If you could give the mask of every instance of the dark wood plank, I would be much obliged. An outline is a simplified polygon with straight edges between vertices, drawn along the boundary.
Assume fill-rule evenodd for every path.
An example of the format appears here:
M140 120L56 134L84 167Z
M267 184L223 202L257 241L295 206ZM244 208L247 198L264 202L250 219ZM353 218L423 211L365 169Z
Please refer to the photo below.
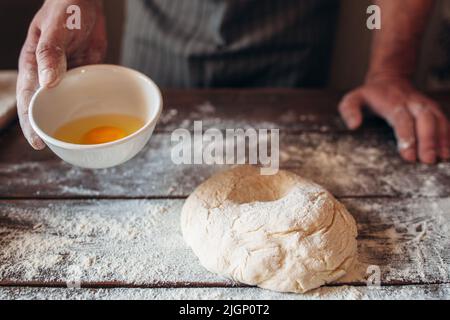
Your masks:
M207 300L293 300L406 300L423 300L440 300L447 299L450 295L450 284L435 284L433 285L387 286L377 288L346 286L321 288L305 294L283 294L255 288L171 288L129 289L125 288L107 289L75 289L53 288L36 288L0 287L0 300L101 300Z
M259 128L278 128L285 132L311 131L316 132L347 132L346 128L339 115L337 109L342 94L333 91L317 90L282 89L244 89L238 90L234 89L186 90L168 89L163 91L164 109L161 119L156 128L156 132L170 132L178 128L184 128L192 130L194 121L202 120L204 128L246 128L250 127ZM364 127L364 131L390 132L390 128L383 121L367 112ZM450 94L431 94L442 106L445 112L450 116Z
M161 121L156 130L162 132L172 131L177 128L183 128L192 129L194 120L202 120L205 127L228 128L244 127L267 128L278 128L284 131L296 132L300 131L345 132L346 129L338 113L337 108L342 94L333 91L317 90L282 89L246 89L176 90L172 89L163 91L165 108ZM368 113L365 122L365 130L384 131L390 130L384 122ZM441 103L445 111L450 115L450 94L431 94L431 96Z
M213 127L221 129L228 128L279 128L285 130L344 131L345 128L336 111L340 95L333 92L281 89L229 90L224 89L220 90L164 90L164 97L165 109L157 130L165 132L180 128L193 129L193 121L202 120L204 127Z
M0 285L43 286L65 286L68 281L81 281L84 287L216 287L232 286L232 283L208 272L202 268L189 248L184 244L179 227L179 215L184 200L96 200L44 201L29 200L25 201L0 201ZM340 280L337 284L365 285L367 266L374 265L380 268L382 285L450 283L450 198L432 199L385 199L345 199L344 203L355 218L358 224L359 262L348 276Z
M3 151L0 155L0 198L7 198L98 198L105 197L134 198L157 197L187 197L195 187L216 171L224 169L224 166L190 165L175 165L171 160L171 143L169 134L155 134L145 149L134 159L123 165L111 169L99 170L84 170L64 163L48 150L38 152L31 149L20 135L17 127L13 127L0 137L0 143ZM384 196L440 197L449 195L450 183L450 163L442 163L435 166L405 164L398 155L393 137L389 135L364 133L346 134L324 134L307 132L300 134L285 134L280 137L281 151L281 167L289 169L324 186L339 197Z

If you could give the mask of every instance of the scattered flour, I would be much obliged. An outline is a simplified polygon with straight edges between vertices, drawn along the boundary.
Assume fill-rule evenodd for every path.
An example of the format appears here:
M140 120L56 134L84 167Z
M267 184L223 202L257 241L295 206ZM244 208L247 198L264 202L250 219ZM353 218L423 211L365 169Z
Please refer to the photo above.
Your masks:
M30 288L6 288L0 289L0 299L25 299L48 300L64 299L73 300L87 299L104 300L274 300L278 299L293 300L360 300L379 299L383 300L420 299L447 299L450 295L450 285L438 285L422 286L418 285L395 287L386 287L376 288L341 286L337 287L323 287L306 294L282 294L254 288L188 288L158 289L129 289L125 288L111 289L68 289L48 288L44 289Z
M160 282L190 284L201 279L205 282L222 285L228 282L203 270L189 249L183 245L179 229L179 214L183 200L159 201L77 201L75 203L54 201L42 207L34 207L32 202L0 202L0 277L5 280L18 281L47 281L64 282L78 276L84 281L124 283L134 283L145 286L156 285ZM282 146L281 158L282 166L319 183L341 198L370 195L377 196L403 196L405 200L396 200L386 207L387 202L374 199L343 199L358 222L360 259L362 266L374 264L380 265L383 272L383 280L401 284L409 281L424 282L449 281L450 223L450 202L447 188L450 177L450 163L442 163L436 166L405 165L397 155L395 144L391 141L380 143L380 138L369 138L363 141L350 135L324 136L313 132L280 139ZM51 186L50 190L37 190L35 194L52 194L95 196L107 193L111 195L168 195L186 196L205 178L219 168L209 167L194 172L191 167L173 166L170 160L170 134L152 137L152 142L139 157L121 167L93 172L55 163L42 163L29 161L19 164L0 164L0 174L13 177L0 190L9 190L20 186L32 191L43 184ZM226 299L235 297L260 297L270 299L275 296L271 292L246 288L224 289L181 289L113 289L80 291L79 297L108 298L122 297L135 298L171 298ZM293 298L371 298L365 287L328 287L313 292L311 296L293 296ZM380 290L380 295L409 298L434 293L421 286L403 286L392 292L388 288ZM70 298L72 294L53 289L24 289L18 296L57 298L63 296ZM449 296L449 287L437 288L436 292ZM9 289L1 289L0 296L16 294ZM364 282L363 276L359 275L348 281ZM36 179L30 179L30 173L41 170ZM85 182L81 185L73 185L74 179ZM178 114L176 110L169 113L172 118ZM158 181L158 188L148 181ZM189 119L182 126L192 125ZM274 123L263 123L267 128ZM137 176L135 167L141 168Z
M196 109L200 112L204 114L212 114L216 112L216 110L215 106L210 103L212 102L207 101L203 103L197 106L196 105Z
M178 114L178 110L173 108L166 111L163 111L163 112L159 120L159 122L163 124L167 124L173 120Z
M5 280L18 281L54 281L63 283L79 276L82 281L107 281L148 284L153 284L157 281L174 282L178 281L185 282L195 281L199 276L206 281L223 283L223 280L204 272L188 248L184 246L179 229L179 213L182 201L165 202L159 201L80 201L72 206L66 202L49 203L44 207L34 208L28 203L23 203L21 208L15 208L12 204L12 209L0 215L0 277Z
M367 137L362 144L361 139L350 135L343 135L336 137L312 133L281 140L280 158L282 167L292 169L300 175L309 178L325 187L335 195L343 197L372 195L377 196L439 197L450 195L447 189L450 178L450 163L442 163L436 166L430 166L419 164L413 165L404 163L398 155L393 141L379 141L383 138Z
M138 286L177 286L184 283L186 287L195 286L196 281L219 286L232 283L208 272L201 267L193 253L185 245L179 229L179 215L184 200L112 200L92 201L41 201L41 206L35 207L32 202L8 203L0 202L0 277L5 281L35 281L56 282L63 286L68 281L120 284L134 284ZM379 199L343 199L345 203L358 222L360 264L338 283L354 283L364 285L367 265L378 265L381 269L383 282L400 283L421 281L428 283L448 281L450 270L446 261L450 246L449 220L450 208L450 199L437 199L432 203L419 199L387 204ZM152 295L163 297L171 293L175 295L200 293L199 299L210 289L185 291L140 291L143 298ZM341 292L348 298L359 298L358 288L350 287ZM272 294L248 290L248 292L267 297ZM336 288L326 287L320 293L335 292ZM106 290L98 298L107 297L110 291ZM210 290L217 293L222 290ZM352 292L358 293L353 297Z

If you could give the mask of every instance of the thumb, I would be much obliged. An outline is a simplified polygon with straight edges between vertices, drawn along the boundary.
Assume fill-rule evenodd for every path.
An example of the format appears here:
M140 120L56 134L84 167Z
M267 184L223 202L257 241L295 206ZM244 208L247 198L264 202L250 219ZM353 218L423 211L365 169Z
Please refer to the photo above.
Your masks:
M339 105L339 111L344 121L349 129L354 130L361 126L363 121L362 108L364 103L364 99L361 92L358 89L344 96Z
M56 86L67 69L67 64L64 39L64 30L53 29L46 32L43 31L39 40L36 50L36 58L38 69L39 84L43 87L52 87Z

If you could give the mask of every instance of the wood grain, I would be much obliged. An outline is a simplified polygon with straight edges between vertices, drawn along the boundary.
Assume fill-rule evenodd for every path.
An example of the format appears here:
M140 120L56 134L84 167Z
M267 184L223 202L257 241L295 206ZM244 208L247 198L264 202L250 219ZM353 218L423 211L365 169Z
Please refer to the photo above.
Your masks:
M255 288L162 288L139 289L137 288L129 289L82 289L46 288L20 288L16 287L0 288L0 300L30 300L101 300L219 300L246 300L250 299L259 300L344 300L348 299L369 300L377 300L390 299L394 300L411 299L439 300L446 299L450 296L450 284L442 285L427 285L393 286L375 288L347 286L321 288L306 294L283 294Z
M0 285L21 285L62 286L76 278L88 287L214 287L232 286L232 283L203 269L190 249L184 244L179 227L179 215L184 200L74 200L44 201L29 200L25 201L0 201ZM449 283L450 249L450 198L424 200L420 199L387 199L346 199L344 203L355 218L358 224L359 262L349 276L339 280L339 284L365 285L367 265L379 266L383 285Z
M123 165L114 168L102 170L85 170L71 166L60 160L48 150L37 152L28 147L16 128L11 128L0 140L4 152L0 153L0 198L117 198L187 197L197 185L219 170L223 170L225 166L191 165L175 165L171 160L171 142L169 134L155 134L148 145L137 157ZM398 155L393 137L389 135L364 133L358 134L340 134L336 135L308 132L299 134L285 134L280 137L281 166L320 183L338 197L386 196L391 197L423 197L430 196L435 197L448 196L450 188L450 163L442 163L436 166L414 165L404 163Z
M241 126L260 128L276 127L286 132L312 131L329 132L341 132L347 131L338 113L337 108L342 94L333 91L290 89L244 89L238 90L230 89L192 90L180 90L170 89L163 92L165 109L162 118L157 127L157 131L171 131L180 127L192 129L193 121L202 120L205 127L228 128L243 127ZM384 122L377 118L372 114L366 113L365 130L382 131L390 131ZM429 94L440 103L446 113L450 115L450 94Z
M370 116L363 130L352 133L346 131L336 111L340 95L332 92L276 89L260 90L168 90L164 92L165 112L151 141L137 157L122 166L103 170L84 170L65 164L48 150L40 152L32 151L23 138L16 123L0 135L0 293L0 299L17 298L113 299L119 297L132 298L252 298L256 299L397 298L448 298L450 278L450 162L432 166L404 164L398 155L392 131L380 120ZM359 262L351 273L337 283L315 291L309 295L286 295L240 286L205 271L182 239L179 228L179 213L184 200L198 184L226 166L188 165L174 165L170 157L170 132L178 127L191 130L194 120L202 120L205 128L281 128L281 166L323 185L343 201L358 222ZM376 289L364 287L368 265L380 266L383 287ZM68 281L79 281L90 290L64 290ZM434 95L449 112L450 95Z

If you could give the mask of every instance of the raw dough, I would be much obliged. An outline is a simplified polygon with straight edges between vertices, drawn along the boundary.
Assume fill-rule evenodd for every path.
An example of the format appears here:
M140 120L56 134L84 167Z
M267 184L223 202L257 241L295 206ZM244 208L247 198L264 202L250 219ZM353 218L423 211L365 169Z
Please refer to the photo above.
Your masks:
M282 171L272 176L261 176L259 168L248 166L238 166L231 170L217 174L202 184L192 193L183 206L181 218L181 225L184 239L198 257L202 265L210 271L242 283L282 292L293 292L302 293L334 281L346 274L356 258L357 246L356 238L357 230L355 222L344 206L322 187L290 172Z

